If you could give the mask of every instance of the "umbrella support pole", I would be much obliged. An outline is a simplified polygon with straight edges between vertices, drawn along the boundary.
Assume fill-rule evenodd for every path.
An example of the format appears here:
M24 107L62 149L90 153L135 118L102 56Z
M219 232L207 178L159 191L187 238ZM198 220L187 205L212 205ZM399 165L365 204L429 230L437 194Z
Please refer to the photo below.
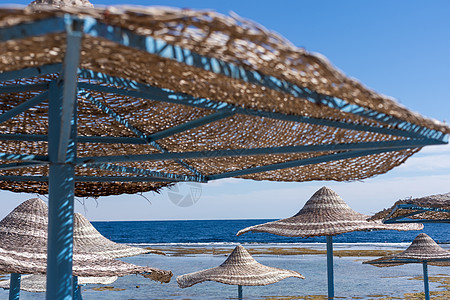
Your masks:
M81 34L77 35L72 32L67 34L67 47L64 65L64 76L62 80L50 82L49 93L49 110L48 143L49 165L49 174L48 227L47 275L46 292L46 300L73 299L72 265L73 253L73 219L74 207L75 175L77 122L76 103L76 73L79 61L79 47L81 40ZM75 72L75 78L70 74L66 74Z
M327 248L327 268L328 288L328 299L334 299L334 283L333 262L333 245L332 236L326 236Z
M238 285L238 299L242 299L243 296L242 287L241 285Z
M10 273L10 285L9 296L9 300L18 300L20 296L20 287L21 275L16 273L12 273L11 275Z
M73 300L82 300L81 291L81 287L78 283L78 276L73 276Z
M425 300L430 300L429 287L428 270L427 262L423 262L423 276L424 284Z

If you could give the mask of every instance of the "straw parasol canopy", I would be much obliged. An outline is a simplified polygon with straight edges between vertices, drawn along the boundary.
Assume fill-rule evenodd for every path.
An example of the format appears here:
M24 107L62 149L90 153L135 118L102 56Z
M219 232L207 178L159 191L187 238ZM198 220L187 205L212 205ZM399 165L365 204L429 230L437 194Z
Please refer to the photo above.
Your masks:
M406 218L416 220L443 221L450 222L450 193L432 195L418 198L412 198L396 201L392 207L381 211L372 216L369 220L382 220L384 221L392 219L403 219L402 222L408 222L402 218Z
M378 267L385 267L396 266L411 263L421 263L426 262L430 265L441 266L450 266L450 251L448 251L439 246L434 240L425 233L422 233L418 235L407 249L401 253L385 256L381 258L364 262L366 264L371 264Z
M425 295L425 299L429 300L430 296L428 278L428 265L441 266L450 266L450 252L442 248L430 237L426 233L422 233L417 236L409 247L404 251L398 254L390 255L374 260L362 262L366 264L371 264L378 267L388 267L401 265L409 263L421 263L423 266L423 275Z
M257 262L242 245L238 245L228 257L224 263L217 267L183 275L177 277L177 280L179 287L184 288L206 281L214 281L230 285L251 286L257 286L266 285L278 282L289 277L304 278L301 274L295 271L288 270L265 266Z
M46 292L46 279L45 275L37 274L32 275L25 275L21 276L20 283L20 288L25 291L32 292ZM118 277L116 275L111 277L78 277L78 285L93 284L101 284L103 285L110 284L116 281ZM10 280L4 280L0 282L0 288L6 289L10 289Z
M332 246L332 236L348 232L357 231L386 230L419 230L423 228L423 224L404 224L386 225L379 221L367 221L368 216L358 213L350 208L337 193L326 187L322 187L307 201L302 209L297 214L292 217L259 225L251 226L241 230L237 234L238 236L250 231L255 232L265 232L283 236L298 237L327 236L327 250L328 295L330 299L334 299L333 247Z
M265 232L283 236L298 237L331 236L354 231L377 230L397 230L401 231L412 230L421 230L424 226L420 224L402 224L388 225L384 224L380 221L367 221L368 216L357 212L350 208L336 192L326 187L322 187L308 200L300 211L292 217L249 227L241 230L237 233L238 236L250 231L257 232Z
M95 253L106 257L115 258L126 257L150 253L160 254L164 255L164 253L160 251L137 247L133 247L123 244L116 243L108 239L102 235L98 231L84 216L78 213L74 213L74 247L75 251L80 250L89 253Z
M0 113L3 114L0 159L13 164L0 172L0 189L48 194L49 164L47 143L51 138L48 111L50 90L71 81L60 81L65 63L73 62L77 91L75 185L75 196L98 196L159 190L172 182L185 181L203 182L230 177L272 181L351 180L363 179L389 171L428 144L443 144L450 127L442 122L426 118L405 108L392 99L370 89L339 71L324 57L297 47L279 35L236 15L226 16L214 12L162 7L111 7L107 8L68 7L0 8L0 31L7 33L0 42ZM79 47L69 43L66 36L79 33L82 37ZM66 53L80 54L79 60ZM25 103L22 110L12 110Z
M31 274L46 274L47 245L48 208L43 200L35 198L24 202L17 207L0 222L0 271L6 273ZM137 274L147 272L146 277L163 282L169 282L172 275L171 272L148 267L142 267L105 257L103 252L96 253L94 247L87 241L89 237L86 233L86 230L81 230L84 234L78 234L74 241L73 274L77 276L92 276L96 277L115 276L122 276L130 274ZM126 253L124 252L109 252L110 257L119 253ZM104 246L109 245L120 249L121 248L105 242Z

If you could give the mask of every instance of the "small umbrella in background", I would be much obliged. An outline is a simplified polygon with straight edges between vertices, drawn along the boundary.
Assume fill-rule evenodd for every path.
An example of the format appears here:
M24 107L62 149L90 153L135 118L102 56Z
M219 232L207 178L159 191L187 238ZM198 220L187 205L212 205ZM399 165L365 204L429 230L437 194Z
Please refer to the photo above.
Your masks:
M46 204L41 199L35 198L24 202L17 207L0 222L0 272L11 273L11 280L10 299L18 299L20 290L20 274L45 274L47 266L47 243L48 209ZM154 268L138 266L110 258L113 257L122 257L126 253L148 252L149 250L117 244L104 238L99 238L100 233L86 225L84 217L74 216L78 225L83 224L85 225L75 229L74 240L73 272L74 276L94 277L124 276L131 274L141 274L153 280L164 282L169 282L172 275L170 271L159 270ZM90 239L92 237L94 241L100 242L97 247ZM108 247L113 249L108 253L104 252ZM74 277L74 285L76 285L76 278ZM109 258L104 255L109 253Z
M423 224L404 224L386 225L379 221L367 221L368 216L359 213L351 209L342 199L339 195L332 190L326 187L322 187L307 201L302 209L297 214L292 217L262 224L248 227L238 232L238 236L247 232L265 232L282 236L301 237L326 236L327 248L328 297L330 299L334 299L333 264L333 255L332 236L343 233L355 231L386 230L419 230L423 228Z
M425 295L426 300L430 299L429 293L428 274L428 265L441 266L450 266L450 252L442 248L430 237L426 233L422 233L417 236L409 247L404 251L398 254L390 255L374 260L363 262L366 264L371 264L378 267L388 267L401 265L409 263L422 263L423 267L423 271Z
M187 274L177 277L178 285L182 288L190 287L192 285L206 281L214 281L231 285L238 285L238 298L242 299L242 286L260 286L275 283L289 277L294 277L304 279L304 278L299 272L266 266L259 263L253 258L243 246L238 245L229 256L224 263L217 267L200 271Z

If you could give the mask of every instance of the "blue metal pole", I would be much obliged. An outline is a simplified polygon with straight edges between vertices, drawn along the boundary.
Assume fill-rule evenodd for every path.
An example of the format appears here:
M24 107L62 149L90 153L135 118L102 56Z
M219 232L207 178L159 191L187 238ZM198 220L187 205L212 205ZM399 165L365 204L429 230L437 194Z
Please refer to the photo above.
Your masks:
M18 300L20 296L20 285L21 275L16 273L12 273L11 275L10 273L10 285L9 296L9 300Z
M327 248L327 267L328 287L328 299L334 299L334 284L333 263L333 245L332 236L326 236Z
M429 288L428 271L427 263L425 260L423 263L423 275L425 295L425 300L430 300Z
M238 285L238 299L242 299L243 297L242 286L240 285Z
M78 283L78 276L73 276L73 294L74 292L73 299L76 300L82 300L81 291L81 287Z
M46 300L68 300L73 298L72 273L73 228L74 196L74 184L76 152L76 113L72 113L72 118L68 124L62 123L62 87L59 82L52 82L50 86L49 115L49 140L48 144L49 150L49 214L48 237L47 278L47 289ZM71 128L65 160L61 161L58 159L62 156L57 152L61 151L59 139L61 138L61 131L63 126L68 126Z

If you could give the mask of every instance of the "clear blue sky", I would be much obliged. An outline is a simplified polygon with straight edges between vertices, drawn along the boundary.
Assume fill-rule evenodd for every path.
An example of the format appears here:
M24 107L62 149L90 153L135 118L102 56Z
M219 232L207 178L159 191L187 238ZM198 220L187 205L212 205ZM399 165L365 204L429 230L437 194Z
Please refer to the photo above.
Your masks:
M324 55L336 66L349 76L354 77L378 92L394 97L405 106L426 116L450 122L450 1L319 1L257 1L253 0L227 1L168 1L132 1L136 5L159 5L198 9L212 9L224 14L233 11L241 16L255 21L289 39L293 44ZM450 146L429 147L410 159L407 163L386 174L360 182L345 183L327 182L287 183L259 182L239 180L223 180L201 185L201 197L195 205L185 208L173 205L167 192L156 195L147 192L145 196L151 203L137 195L131 195L101 198L97 200L87 199L84 207L77 203L77 210L85 214L92 220L206 219L227 218L278 218L290 216L297 212L313 192L325 184L333 189L356 210L365 213L373 213L391 204L400 198L450 192ZM22 201L34 196L27 194L15 194L8 192L0 192L2 200L0 219ZM120 5L125 1L91 1L95 5ZM178 194L188 193L191 187L181 184ZM28 4L29 1L15 1L16 4ZM0 3L14 3L7 0Z

